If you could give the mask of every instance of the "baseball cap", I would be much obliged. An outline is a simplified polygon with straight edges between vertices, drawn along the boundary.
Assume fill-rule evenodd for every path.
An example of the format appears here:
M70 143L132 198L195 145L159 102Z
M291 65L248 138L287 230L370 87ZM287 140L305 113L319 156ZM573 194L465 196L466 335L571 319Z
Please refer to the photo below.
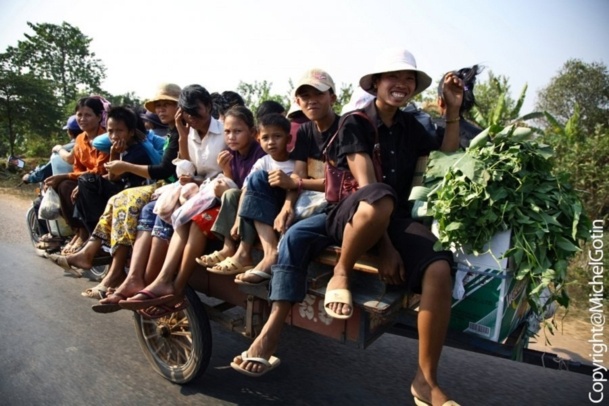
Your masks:
M68 118L66 125L61 129L65 130L76 131L81 131L81 129L77 121L76 115L73 115Z
M316 68L306 71L305 73L300 79L297 84L295 88L295 95L301 87L306 85L311 86L322 92L328 91L330 89L335 90L335 85L330 75L325 71L321 69Z

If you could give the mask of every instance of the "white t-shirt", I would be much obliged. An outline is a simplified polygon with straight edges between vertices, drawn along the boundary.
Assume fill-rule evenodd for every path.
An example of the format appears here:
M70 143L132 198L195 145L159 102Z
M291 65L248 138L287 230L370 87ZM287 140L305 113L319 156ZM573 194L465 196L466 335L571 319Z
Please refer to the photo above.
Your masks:
M209 179L216 177L222 171L217 162L217 155L227 147L224 141L223 126L220 122L212 117L207 134L202 139L194 128L190 128L188 136L188 149L190 157L190 161L195 165L197 172L197 176Z
M291 159L284 161L277 161L273 159L270 155L265 155L257 160L252 167L249 174L244 181L243 185L246 187L249 180L250 175L254 172L260 170L270 171L277 170L281 170L289 176L294 170L295 161Z

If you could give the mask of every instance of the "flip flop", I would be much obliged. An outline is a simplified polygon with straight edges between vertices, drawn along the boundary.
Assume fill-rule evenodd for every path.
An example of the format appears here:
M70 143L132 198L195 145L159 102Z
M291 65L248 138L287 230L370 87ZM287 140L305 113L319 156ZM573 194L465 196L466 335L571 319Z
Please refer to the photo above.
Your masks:
M201 265L207 267L211 267L225 260L226 258L218 251L214 251L213 253L196 258L196 262Z
M210 268L207 268L207 271L213 273L223 275L234 275L245 272L253 268L253 266L243 266L237 261L231 258L227 258Z
M136 293L141 294L149 298L147 299L134 299L130 298L126 300L122 300L118 303L123 309L132 310L138 310L145 309L152 306L156 306L167 302L175 298L174 294L159 296L151 291L143 289Z
M101 299L105 298L109 288L101 283L96 286L95 287L86 289L84 292L80 292L82 296L91 298L96 299Z
M75 236L67 242L62 249L61 248L60 254L66 256L64 255L69 255L71 252L72 247L76 241L77 237Z
M413 387L411 385L411 394L413 397L414 401L417 406L432 406L432 404L420 398L415 392ZM441 405L444 406L460 406L459 404L452 400L448 400Z
M53 242L62 242L63 240L63 238L54 236L52 234L48 233L39 238L39 242L44 242L48 243Z
M324 308L327 314L334 318L339 319L347 319L351 317L353 313L353 308L351 292L347 289L334 289L332 290L326 291L324 301ZM341 303L350 305L351 310L349 314L339 314L330 309L328 306L331 303Z
M119 303L98 303L92 306L92 310L96 312L105 314L115 312L123 309L122 308ZM111 287L108 290L108 296L112 294L118 297L122 300L126 300L128 298L124 295L114 291L110 292Z
M271 279L271 275L268 273L255 269L251 269L242 274L245 275L253 274L263 279L262 280L258 282L251 282L245 281L241 279L235 279L234 283L238 284L247 285L265 285L269 283Z
M417 406L432 406L432 404L417 397L418 396L413 395L413 397L414 401ZM459 404L452 400L448 400L441 405L444 406L460 406Z
M67 257L63 255L52 254L47 256L51 261L62 268L67 272L71 274L76 277L82 277L82 275L78 268L73 266L69 264Z
M145 309L136 310L140 315L148 319L158 319L167 316L171 315L184 309L188 307L189 303L187 299L185 299L173 306L163 304L155 306L151 306ZM152 309L155 312L151 312Z
M58 249L61 245L61 241L39 241L35 246L37 249L44 250Z
M240 365L233 361L230 365L236 371L251 377L260 377L276 368L281 363L280 359L272 355L268 360L264 358L258 357L249 357L246 350L240 355L242 360ZM241 368L241 364L248 361L253 362L259 363L265 366L266 368L260 372L251 372Z

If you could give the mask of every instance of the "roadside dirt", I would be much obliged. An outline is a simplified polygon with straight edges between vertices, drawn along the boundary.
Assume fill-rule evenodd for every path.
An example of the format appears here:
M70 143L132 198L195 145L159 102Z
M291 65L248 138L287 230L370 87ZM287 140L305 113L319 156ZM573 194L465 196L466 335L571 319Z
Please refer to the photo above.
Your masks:
M591 347L588 341L591 337L590 324L587 320L586 310L571 310L565 315L564 311L559 311L555 317L556 328L553 335L548 332L544 334L543 328L539 333L538 337L530 342L529 348L545 352L557 354L560 358L587 363L591 363ZM14 218L24 218L26 210L30 207L31 201L35 196L35 185L25 185L19 188L12 188L0 187L0 199L14 214ZM11 224L0 224L0 238L8 237L20 233L16 228L21 227L22 223L10 221Z

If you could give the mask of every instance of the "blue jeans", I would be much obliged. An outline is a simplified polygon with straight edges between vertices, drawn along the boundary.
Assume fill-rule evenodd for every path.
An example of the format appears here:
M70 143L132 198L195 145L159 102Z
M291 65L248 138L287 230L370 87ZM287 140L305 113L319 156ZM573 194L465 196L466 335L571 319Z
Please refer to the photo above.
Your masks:
M286 193L284 189L277 187L271 187L268 182L268 171L259 170L250 174L239 213L242 218L249 221L258 221L273 226L275 218L279 213L285 201Z
M145 205L142 209L139 218L137 228L138 231L151 231L151 235L158 238L169 241L174 231L172 225L164 221L156 214L153 211L157 201L155 200Z
M269 286L270 290L269 299L275 301L302 302L306 296L307 286L307 269L310 261L324 249L335 242L326 234L326 213L321 213L295 223L289 228L281 240L278 247L278 259L277 264L272 266L272 278Z

